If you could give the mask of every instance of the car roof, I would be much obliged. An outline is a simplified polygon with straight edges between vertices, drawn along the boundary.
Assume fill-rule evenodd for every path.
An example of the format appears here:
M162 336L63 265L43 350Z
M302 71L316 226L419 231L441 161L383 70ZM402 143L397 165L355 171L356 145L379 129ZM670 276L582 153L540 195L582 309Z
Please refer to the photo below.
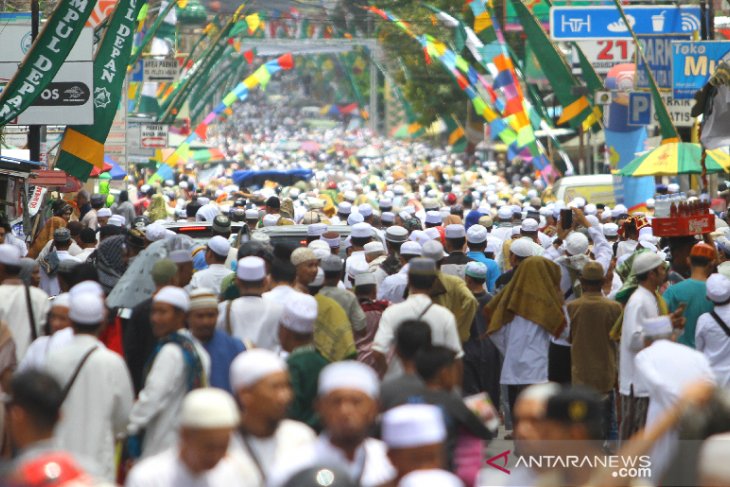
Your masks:
M258 233L259 232L264 233L270 236L306 236L309 225L295 224L297 225L281 225L265 227L256 229L254 233ZM327 231L333 231L339 233L341 237L347 237L351 232L351 227L347 225L327 225Z

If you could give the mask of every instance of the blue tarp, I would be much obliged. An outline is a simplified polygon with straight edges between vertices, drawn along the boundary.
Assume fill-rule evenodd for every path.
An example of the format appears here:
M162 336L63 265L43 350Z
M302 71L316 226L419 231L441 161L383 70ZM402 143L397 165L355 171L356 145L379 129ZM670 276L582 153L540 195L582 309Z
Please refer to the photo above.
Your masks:
M112 168L109 172L109 174L113 180L119 180L123 179L126 175L126 171L120 166L118 164L114 159L107 155L104 156L104 162L112 166Z
M314 175L313 171L308 169L293 169L288 171L266 170L261 171L251 170L238 170L233 173L233 179L234 183L240 186L262 186L266 180L274 181L282 185L291 185L298 181L302 180L306 181L312 178Z

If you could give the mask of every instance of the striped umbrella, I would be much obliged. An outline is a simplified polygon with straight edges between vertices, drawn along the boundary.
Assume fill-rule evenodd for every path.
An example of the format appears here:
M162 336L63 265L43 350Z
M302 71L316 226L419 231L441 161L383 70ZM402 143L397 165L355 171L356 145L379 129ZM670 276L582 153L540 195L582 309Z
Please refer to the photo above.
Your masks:
M681 142L664 144L637 158L616 173L619 175L631 177L652 176L669 176L681 174L703 174L702 161L702 147L698 144ZM708 173L730 172L730 155L719 149L706 152L706 168Z

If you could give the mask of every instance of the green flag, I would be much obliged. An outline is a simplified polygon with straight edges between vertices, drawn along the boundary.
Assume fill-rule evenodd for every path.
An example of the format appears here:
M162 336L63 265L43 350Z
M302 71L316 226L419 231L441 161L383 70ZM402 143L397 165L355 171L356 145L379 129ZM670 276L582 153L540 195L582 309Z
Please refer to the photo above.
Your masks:
M119 0L111 16L108 27L95 56L94 63L94 125L67 126L61 143L56 167L74 176L83 181L87 179L94 167L103 168L104 144L114 119L120 101L135 32L137 12L145 0Z
M95 5L95 0L66 0L58 3L50 18L41 31L15 74L0 95L0 127L8 124L31 105L40 94L51 82L71 51Z

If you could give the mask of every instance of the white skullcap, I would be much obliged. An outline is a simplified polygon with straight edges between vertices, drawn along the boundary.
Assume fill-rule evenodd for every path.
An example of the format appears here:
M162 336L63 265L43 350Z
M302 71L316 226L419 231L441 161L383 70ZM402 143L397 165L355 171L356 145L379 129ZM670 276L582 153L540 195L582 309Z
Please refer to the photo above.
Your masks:
M669 315L664 315L645 319L642 323L642 329L644 336L651 337L665 335L672 333L672 324Z
M92 293L103 297L104 293L103 289L99 283L95 281L87 280L73 286L68 293L72 295L78 293Z
M400 254L403 255L422 256L422 249L421 245L417 242L411 241L407 241L402 244L400 250Z
M573 201L577 208L581 208L585 207L586 203L586 201L584 198L580 197L575 197Z
M422 257L431 259L437 262L444 258L444 251L443 247L441 243L434 240L430 240L424 244L421 249L421 253Z
M372 215L373 213L373 209L371 205L366 203L359 205L358 209L360 214L364 217L367 217Z
M364 218L362 214L358 213L352 213L348 216L347 221L347 225L353 226L356 224L364 222Z
M585 254L587 251L589 246L589 242L587 237L581 233L577 232L573 232L565 239L565 249L568 254L572 256Z
M320 236L327 231L327 225L323 223L314 223L307 226L307 236Z
M295 266L299 265L305 262L318 259L314 252L310 249L305 247L300 247L293 251L290 257L291 263Z
M0 264L2 264L14 266L18 266L21 258L21 254L19 248L14 245L10 244L0 244Z
M498 209L497 215L499 219L504 220L511 220L512 216L512 210L510 206L503 206Z
M187 181L182 181L179 183L179 187L182 189L188 189L189 185L188 185Z
M263 221L263 225L264 227L275 226L279 223L280 215L274 214L268 214L264 216Z
M198 388L188 393L183 401L180 413L180 424L181 428L202 429L236 428L240 421L240 414L237 406L232 396L223 389L212 388Z
M667 185L667 191L670 193L675 193L679 192L680 187L679 184L675 183L671 183Z
M597 206L594 204L590 203L585 205L584 209L584 213L587 215L595 215L597 212Z
M372 241L374 242L370 242L364 246L364 250L365 254L369 254L376 253L385 252L385 249L380 241Z
M152 242L164 239L166 236L165 228L159 222L155 222L148 225L145 229L145 237L151 242Z
M479 244L484 242L487 240L488 234L487 230L483 225L476 224L469 227L466 236L469 243L475 244Z
M222 236L218 235L211 238L208 242L207 246L212 252L220 257L226 257L230 250L230 245L227 239Z
M404 210L398 213L398 215L402 220L406 221L410 219L411 217L410 213Z
M328 394L334 390L341 389L355 390L360 391L374 399L377 399L379 394L379 380L377 375L371 367L360 362L348 360L330 364L321 370L319 377L318 392L320 396Z
M330 245L326 242L322 240L314 240L308 244L308 248L312 250L318 259L321 260L325 258L331 254Z
M603 230L604 236L609 237L617 237L618 233L618 225L614 223L607 223L603 225Z
M640 275L650 271L664 264L664 260L658 255L652 252L643 252L635 257L632 266L631 274Z
M112 216L112 211L108 208L100 208L97 212L97 217L106 218L108 218Z
M203 309L218 308L218 296L211 288L198 288L190 292L190 310Z
M314 325L318 315L318 311L317 302L315 298L307 294L301 293L292 293L285 304L284 309L280 318L280 325L292 331L303 334L309 334L313 333Z
M481 262L473 261L469 261L465 267L465 275L477 279L486 279L487 275L487 268L485 264Z
M535 255L535 251L534 242L527 238L519 238L511 243L509 248L510 252L519 257L523 258L530 257Z
M628 210L625 205L619 204L613 208L611 214L613 218L617 218L621 215L626 214L628 214Z
M120 227L124 227L126 224L126 220L124 216L120 215L112 215L109 219L107 223L112 226Z
M358 275L362 273L369 272L369 265L366 261L362 260L354 260L350 265L348 269L348 277L354 279Z
M442 217L439 211L427 211L425 219L425 223L429 224L433 224L440 225L442 222Z
M253 220L254 219L258 220L259 216L259 210L255 208L251 209L249 209L245 210L245 219L249 220Z
M390 449L411 448L441 443L446 439L446 429L443 414L437 406L426 404L408 404L393 408L384 413L382 419L382 439Z
M106 309L103 296L92 292L77 292L70 295L69 306L69 319L73 322L82 325L98 325L104 321L106 313Z
M431 227L423 231L426 236L427 236L429 240L439 239L440 241L440 234L437 228L433 227Z
M354 285L357 287L367 285L377 285L377 278L375 274L371 272L365 272L355 276L355 281Z
M168 254L168 258L172 261L177 264L183 263L192 262L192 253L190 249L180 249L172 251Z
M70 293L61 293L52 300L50 304L51 308L58 307L63 307L70 308Z
M453 239L464 238L466 235L465 227L460 224L450 224L445 227L445 237L449 239Z
M698 461L698 472L700 477L710 480L727 480L730 476L730 463L727 461L730 450L730 433L724 433L712 435L703 442L700 451Z
M708 278L706 282L706 295L709 300L714 303L724 303L730 299L730 279L721 274L715 273Z
M367 223L360 222L352 225L351 236L354 238L368 238L372 236L371 225Z
M501 240L500 239L496 237L488 236L487 239L487 245L485 251L490 253L497 254L502 244Z
M263 280L266 276L266 269L265 262L262 258L255 256L250 256L242 258L238 262L236 272L237 278L243 281L252 282Z
M537 232L539 228L539 224L538 223L535 219L531 218L526 218L528 219L523 220L520 226L522 232Z
M342 202L338 205L337 210L337 212L341 214L349 215L351 213L352 207L351 203L347 202Z
M395 214L391 212L383 212L381 215L381 221L383 222L390 223L394 222L395 218Z
M382 208L392 208L392 200L387 198L385 198L379 200L379 207Z
M187 292L182 288L174 286L165 286L157 292L153 298L153 302L157 302L169 304L185 312L188 312L190 308L190 301Z
M236 391L250 387L271 374L288 371L286 362L275 353L269 350L261 348L253 348L245 351L237 355L231 364L230 371L230 382L233 390Z
M202 205L196 213L196 221L201 221L212 222L215 218L220 212L219 208L215 204L209 203L209 200L204 203L201 203L201 199L204 198L198 198L198 202ZM207 200L207 198L204 199Z

